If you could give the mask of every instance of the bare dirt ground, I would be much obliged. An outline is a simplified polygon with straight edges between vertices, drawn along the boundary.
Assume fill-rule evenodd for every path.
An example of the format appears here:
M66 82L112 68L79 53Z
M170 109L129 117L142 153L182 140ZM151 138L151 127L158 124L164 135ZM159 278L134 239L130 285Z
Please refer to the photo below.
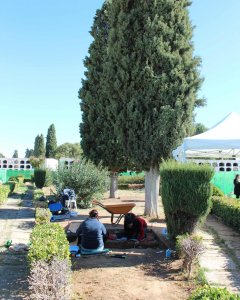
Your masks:
M112 255L116 253L121 254L126 253L125 259L111 257L110 255L91 256L76 258L72 258L73 265L72 288L74 295L73 299L76 300L80 299L87 300L93 299L102 300L129 299L134 300L157 299L165 300L182 300L187 299L193 287L192 284L188 284L181 273L181 261L177 260L170 262L165 260L163 249L139 249L113 249ZM137 205L132 211L139 215L143 215L144 203L144 191L119 191L120 199L108 199L107 194L102 203L119 203L133 202ZM106 226L110 226L110 214L103 209L99 209L100 219ZM161 213L161 219L152 224L160 226L164 223L163 216L164 218L162 207L160 207ZM79 210L80 214L87 216L88 210ZM121 221L119 227L123 226ZM148 227L152 227L151 222Z

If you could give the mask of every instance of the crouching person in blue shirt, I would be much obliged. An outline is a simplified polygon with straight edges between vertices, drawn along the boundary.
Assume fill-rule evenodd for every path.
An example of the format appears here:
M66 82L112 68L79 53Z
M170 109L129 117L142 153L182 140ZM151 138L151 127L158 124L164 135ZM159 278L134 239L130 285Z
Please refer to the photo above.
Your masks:
M83 250L98 250L100 251L104 249L104 241L107 235L107 231L105 227L99 220L98 215L98 211L94 209L89 212L89 216L84 222L83 221L79 227L76 232L78 239L78 243Z

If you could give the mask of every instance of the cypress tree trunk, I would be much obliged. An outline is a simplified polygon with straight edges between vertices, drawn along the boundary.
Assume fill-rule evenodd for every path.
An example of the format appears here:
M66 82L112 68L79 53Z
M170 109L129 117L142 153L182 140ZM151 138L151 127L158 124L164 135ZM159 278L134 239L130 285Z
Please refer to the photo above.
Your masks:
M110 194L109 198L118 198L118 174L119 173L111 172L110 177Z
M157 166L151 166L149 171L145 171L145 209L144 214L148 216L155 217L159 217L159 205L158 201L159 193L160 178L159 167Z

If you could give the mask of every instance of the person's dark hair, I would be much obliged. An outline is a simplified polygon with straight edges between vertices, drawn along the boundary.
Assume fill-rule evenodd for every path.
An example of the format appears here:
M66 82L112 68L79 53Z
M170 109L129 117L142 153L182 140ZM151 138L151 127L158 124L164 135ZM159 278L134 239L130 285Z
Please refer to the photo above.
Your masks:
M239 175L240 174L236 174L235 179L237 179Z
M94 209L89 212L89 217L92 218L97 218L98 216L98 211Z
M125 215L124 221L124 225L126 225L130 224L134 222L136 217L135 214L131 213L129 213Z

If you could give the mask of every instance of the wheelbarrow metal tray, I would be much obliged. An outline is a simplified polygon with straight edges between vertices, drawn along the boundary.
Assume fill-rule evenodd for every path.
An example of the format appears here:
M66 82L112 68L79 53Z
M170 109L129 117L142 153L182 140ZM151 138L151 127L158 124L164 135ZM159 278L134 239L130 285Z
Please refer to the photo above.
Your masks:
M130 211L131 211L133 207L135 207L136 204L134 203L123 203L125 204L120 203L118 204L108 204L104 205L104 208L108 211L113 214L126 214Z

